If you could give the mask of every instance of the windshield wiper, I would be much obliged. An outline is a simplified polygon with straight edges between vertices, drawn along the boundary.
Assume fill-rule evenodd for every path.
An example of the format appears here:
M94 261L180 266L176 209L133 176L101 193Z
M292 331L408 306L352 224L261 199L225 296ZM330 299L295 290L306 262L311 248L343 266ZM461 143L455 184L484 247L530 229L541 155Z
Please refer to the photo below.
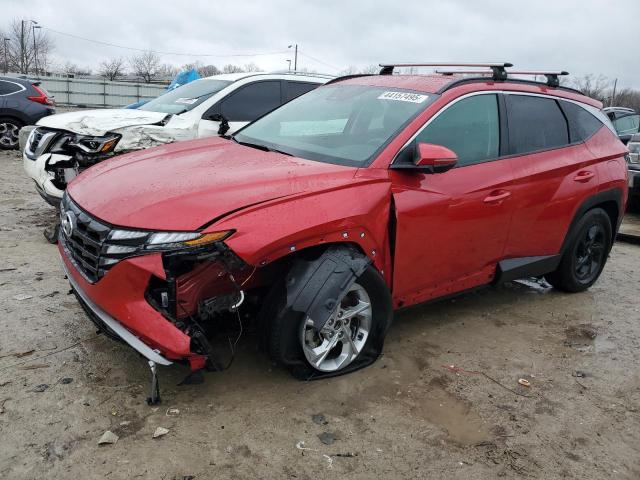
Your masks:
M237 140L234 136L229 137L237 143L249 147L254 148L265 151L270 152L278 153L289 156L293 156L291 153L280 150L279 149L271 148L265 145L257 143L246 142Z

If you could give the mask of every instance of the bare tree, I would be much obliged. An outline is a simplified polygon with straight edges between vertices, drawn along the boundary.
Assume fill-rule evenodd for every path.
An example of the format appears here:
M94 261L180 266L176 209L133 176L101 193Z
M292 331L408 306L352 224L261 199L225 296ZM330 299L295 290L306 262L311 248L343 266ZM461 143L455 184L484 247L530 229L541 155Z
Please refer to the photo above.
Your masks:
M112 58L102 62L100 65L99 74L110 81L116 80L121 77L125 74L125 62L123 58Z
M134 74L142 79L145 83L149 83L160 74L162 68L160 56L156 53L151 51L147 51L134 56L129 59L130 66Z
M628 88L624 88L616 93L614 101L614 106L626 107L634 109L636 112L640 112L640 91Z
M200 61L196 61L196 62L185 64L181 67L181 70L190 70L195 69L201 77L206 77L216 75L223 73L214 65L205 65Z
M353 75L357 73L357 68L354 66L352 65L344 69L338 73L338 76L342 76Z
M243 71L246 72L258 72L261 70L259 66L253 62L244 65Z
M570 85L582 92L587 96L591 97L603 102L610 97L610 90L612 86L612 82L605 76L600 74L596 76L592 74L589 74L582 77L574 77Z
M53 48L53 42L42 29L34 29L34 24L29 21L23 21L15 18L10 25L8 34L2 37L4 45L4 38L8 38L7 47L7 59L10 69L23 74L27 74L30 72L37 73L45 70L49 62L49 58ZM38 72L36 72L36 60L37 62L37 68ZM4 63L4 54L2 60Z
M239 66L231 64L228 64L223 67L222 73L242 73L244 70Z
M175 77L179 71L179 70L176 66L169 64L166 63L161 65L160 66L158 70L158 77Z
M211 76L218 75L222 73L215 65L205 65L198 68L197 69L200 76L205 77Z
M361 69L359 73L366 74L375 74L379 72L380 71L380 67L379 66L375 64L371 64Z

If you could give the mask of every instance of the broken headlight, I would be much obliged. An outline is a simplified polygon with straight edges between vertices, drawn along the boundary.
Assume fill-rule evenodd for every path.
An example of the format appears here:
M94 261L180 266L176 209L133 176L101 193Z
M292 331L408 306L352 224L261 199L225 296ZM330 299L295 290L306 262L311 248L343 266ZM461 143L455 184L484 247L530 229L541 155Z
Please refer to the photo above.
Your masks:
M120 135L94 136L83 136L77 135L74 141L68 143L68 145L72 147L76 147L84 152L93 154L100 153L109 153L114 149L120 138Z
M189 232L156 232L125 230L114 229L110 232L107 243L109 244L105 253L110 254L119 254L133 253L141 248L145 250L170 250L184 248L195 247L224 240L230 236L233 232L232 230L211 233Z

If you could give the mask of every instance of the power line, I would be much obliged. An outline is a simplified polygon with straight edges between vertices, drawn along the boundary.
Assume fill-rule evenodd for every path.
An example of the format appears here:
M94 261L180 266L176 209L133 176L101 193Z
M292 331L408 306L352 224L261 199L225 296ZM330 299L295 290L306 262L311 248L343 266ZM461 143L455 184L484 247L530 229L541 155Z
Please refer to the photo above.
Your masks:
M98 44L118 48L134 51L149 52L166 55L196 57L251 57L284 54L288 53L287 50L271 52L234 54L202 54L178 52L174 52L162 51L132 47L91 39L73 34L68 33L55 30L48 27L41 27L44 29L57 34Z
M340 68L323 61L317 58L311 56L299 50L298 53L314 61L324 65L337 71L341 70Z

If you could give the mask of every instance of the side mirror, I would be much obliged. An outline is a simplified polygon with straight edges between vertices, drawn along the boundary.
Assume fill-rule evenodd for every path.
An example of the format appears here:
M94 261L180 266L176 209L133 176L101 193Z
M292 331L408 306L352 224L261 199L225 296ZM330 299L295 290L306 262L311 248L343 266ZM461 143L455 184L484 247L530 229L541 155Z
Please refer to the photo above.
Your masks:
M209 115L208 119L212 121L219 122L220 124L218 132L219 135L225 135L229 129L230 128L227 119L220 113L214 113L210 115Z
M444 172L452 168L456 165L458 158L455 152L443 146L439 145L424 143L417 143L417 158L415 164L418 167L427 167L434 173Z
M426 143L418 143L415 149L414 160L413 164L407 161L394 163L390 168L400 170L409 170L418 171L426 173L442 173L448 171L456 165L458 158L455 152L443 146Z

